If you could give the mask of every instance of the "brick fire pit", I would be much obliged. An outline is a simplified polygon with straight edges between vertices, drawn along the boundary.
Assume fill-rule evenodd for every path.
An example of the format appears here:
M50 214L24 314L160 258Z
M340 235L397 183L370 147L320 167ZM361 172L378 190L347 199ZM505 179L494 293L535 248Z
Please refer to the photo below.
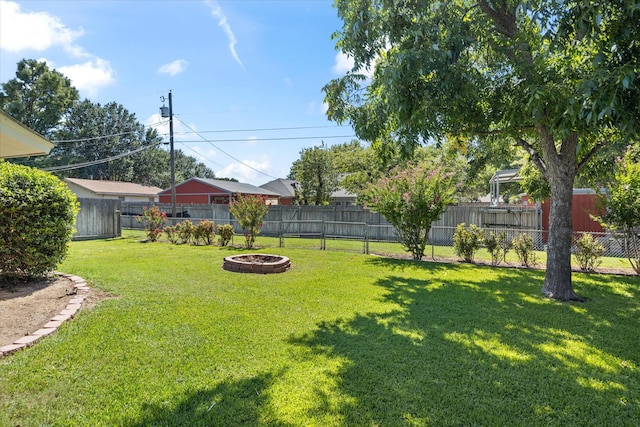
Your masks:
M275 255L263 254L244 254L242 255L238 255L226 257L224 258L223 269L234 272L267 274L274 273L281 273L290 269L290 259L287 257Z

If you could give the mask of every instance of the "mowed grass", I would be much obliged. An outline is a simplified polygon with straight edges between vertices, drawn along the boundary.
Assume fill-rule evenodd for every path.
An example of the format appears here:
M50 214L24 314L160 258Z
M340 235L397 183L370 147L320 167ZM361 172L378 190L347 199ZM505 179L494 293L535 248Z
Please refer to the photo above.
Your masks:
M54 334L30 348L0 360L0 426L241 426L376 426L483 425L636 426L640 417L640 279L630 277L574 274L574 286L586 303L562 303L541 297L542 271L409 261L347 252L284 248L256 249L291 257L293 269L278 275L237 274L221 270L222 257L247 251L239 249L140 242L141 233L127 233L123 239L74 242L61 271L76 274L114 297L83 311Z

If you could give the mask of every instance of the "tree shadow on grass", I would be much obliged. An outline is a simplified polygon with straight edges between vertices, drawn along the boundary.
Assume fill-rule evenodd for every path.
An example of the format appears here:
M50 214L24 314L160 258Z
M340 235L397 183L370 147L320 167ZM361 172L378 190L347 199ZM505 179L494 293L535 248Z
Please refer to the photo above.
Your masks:
M268 390L274 380L274 376L270 374L263 374L252 377L235 380L229 380L219 383L215 387L197 390L187 393L179 399L169 398L170 402L177 401L170 406L162 404L148 404L143 406L141 419L124 421L122 425L133 426L268 426L277 426L284 427L288 425L278 421L269 413L268 398Z
M313 353L346 361L334 380L341 394L348 396L336 409L348 425L548 425L635 425L640 417L640 361L636 345L628 340L636 338L639 285L631 280L627 296L604 290L608 286L618 289L613 282L597 285L579 277L576 284L613 302L614 312L606 313L606 304L600 301L582 304L562 303L544 298L539 291L544 273L512 269L495 271L490 268L423 263L417 276L414 262L394 260L374 260L379 264L390 267L391 273L376 284L386 289L385 301L394 303L395 309L381 313L365 313L350 319L321 323L313 333L293 338L292 342L311 349ZM636 313L634 318L623 313Z

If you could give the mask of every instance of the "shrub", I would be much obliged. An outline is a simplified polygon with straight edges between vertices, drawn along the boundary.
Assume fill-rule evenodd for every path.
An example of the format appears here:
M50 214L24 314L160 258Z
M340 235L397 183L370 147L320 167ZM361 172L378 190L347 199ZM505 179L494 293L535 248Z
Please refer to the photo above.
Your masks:
M61 180L51 174L34 168L7 163L0 159L0 234L2 241L0 248L0 276L6 280L25 279L39 277L52 270L65 258L74 230L75 219L79 209L76 197Z
M263 219L266 215L269 208L266 204L264 198L260 196L241 196L234 199L230 205L230 211L239 223L243 230L247 249L253 248L256 237L259 234Z
M514 239L512 243L514 251L516 254L521 265L527 267L533 266L537 264L537 256L534 251L533 242L532 238L526 233L522 233Z
M500 239L499 243L500 251L500 257L502 260L502 262L506 263L506 257L508 252L513 248L513 244L512 240L506 237L506 233L502 232L503 233L500 233L505 235Z
M162 211L156 206L152 206L151 208L144 207L143 212L141 216L136 216L136 220L144 225L147 235L148 241L155 242L159 238L162 233L162 227L167 221L167 217L166 212Z
M176 224L178 235L178 239L179 243L185 244L186 243L190 243L193 239L195 228L193 224L190 220L186 220Z
M226 246L231 240L234 234L234 229L233 225L229 224L220 225L220 223L217 227L217 233L219 237L219 244L222 246Z
M167 238L170 242L170 243L174 244L178 243L179 237L178 227L175 225L173 226L168 226L163 228L163 230Z
M367 207L380 214L393 225L399 240L407 251L412 253L413 259L418 260L422 258L428 241L428 235L433 221L437 220L448 205L453 202L453 194L455 190L453 183L453 174L447 172L440 168L433 168L425 163L414 164L408 163L405 169L396 168L390 172L389 176L381 179L369 187L362 195Z
M467 262L473 262L474 255L481 246L484 237L483 232L479 227L473 224L466 228L465 227L465 223L459 223L453 237L453 244L456 255L462 258Z
M206 245L211 245L213 242L215 234L215 225L213 221L207 220L203 220L196 225L193 233L193 237L196 243L202 242Z
M586 271L594 271L597 266L599 266L601 262L600 257L604 254L605 248L596 240L594 239L593 234L585 233L576 241L574 254L581 270Z
M492 265L498 265L502 261L506 261L505 258L510 246L510 241L507 245L503 244L507 241L506 238L506 234L504 231L497 234L490 232L484 237L483 242L488 251L491 256L492 261Z

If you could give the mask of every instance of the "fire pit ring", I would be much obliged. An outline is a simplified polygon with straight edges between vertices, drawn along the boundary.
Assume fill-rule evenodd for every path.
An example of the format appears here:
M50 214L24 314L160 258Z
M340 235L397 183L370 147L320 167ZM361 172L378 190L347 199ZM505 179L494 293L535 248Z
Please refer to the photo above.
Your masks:
M264 274L277 273L281 273L290 269L290 260L288 257L268 254L242 254L226 257L224 258L223 269L234 272Z

